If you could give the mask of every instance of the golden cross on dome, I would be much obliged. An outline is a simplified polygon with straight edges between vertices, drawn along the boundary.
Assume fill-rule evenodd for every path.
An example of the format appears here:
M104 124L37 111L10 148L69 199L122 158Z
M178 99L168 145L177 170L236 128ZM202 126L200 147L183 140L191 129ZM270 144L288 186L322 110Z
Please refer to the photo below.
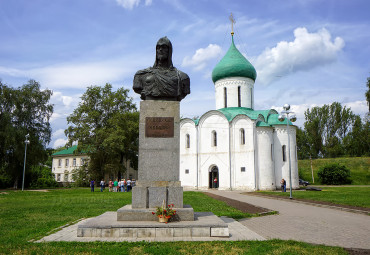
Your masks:
M231 35L234 35L233 26L234 23L235 25L235 20L232 13L231 13L229 17L229 19L231 22L231 28L232 32L231 30Z

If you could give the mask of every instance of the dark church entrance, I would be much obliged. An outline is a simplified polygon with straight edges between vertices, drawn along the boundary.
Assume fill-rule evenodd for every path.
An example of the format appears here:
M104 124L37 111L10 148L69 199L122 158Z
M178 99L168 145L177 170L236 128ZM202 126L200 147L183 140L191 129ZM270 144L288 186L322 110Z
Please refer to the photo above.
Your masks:
M210 172L209 173L209 188L218 188L219 186L219 181L218 168L217 166L213 166Z

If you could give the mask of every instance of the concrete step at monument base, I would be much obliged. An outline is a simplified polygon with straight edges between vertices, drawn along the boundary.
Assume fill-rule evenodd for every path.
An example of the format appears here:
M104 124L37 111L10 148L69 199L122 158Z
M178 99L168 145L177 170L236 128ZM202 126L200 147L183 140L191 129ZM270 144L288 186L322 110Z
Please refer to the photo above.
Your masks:
M210 212L198 212L194 213L195 221L186 221L170 222L166 224L153 221L117 221L117 212L107 212L99 216L91 219L79 225L77 231L77 237L106 237L117 238L121 237L126 238L152 238L185 237L229 237L229 232L228 225L221 219Z

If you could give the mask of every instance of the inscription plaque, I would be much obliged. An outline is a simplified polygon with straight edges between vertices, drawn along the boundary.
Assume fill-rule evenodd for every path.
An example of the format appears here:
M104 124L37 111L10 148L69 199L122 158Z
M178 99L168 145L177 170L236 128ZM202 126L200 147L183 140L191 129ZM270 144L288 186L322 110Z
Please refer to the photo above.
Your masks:
M146 117L145 122L145 136L148 137L165 138L169 138L174 137L174 117Z

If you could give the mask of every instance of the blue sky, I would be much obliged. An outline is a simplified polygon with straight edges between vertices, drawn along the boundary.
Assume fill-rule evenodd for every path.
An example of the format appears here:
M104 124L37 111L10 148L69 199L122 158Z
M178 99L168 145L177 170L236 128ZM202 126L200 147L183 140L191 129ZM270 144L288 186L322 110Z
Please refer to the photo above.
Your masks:
M160 37L167 36L174 46L173 61L175 66L189 75L191 80L191 94L181 102L181 116L186 117L199 116L211 109L215 109L214 88L210 73L229 48L231 40L229 15L232 11L236 21L234 28L236 45L258 71L255 86L255 109L276 109L280 111L285 103L291 104L291 110L297 113L299 127L304 121L304 111L309 107L338 102L351 108L354 113L364 116L368 109L365 99L366 80L370 73L370 1L365 0L163 0L0 0L0 80L9 86L18 87L33 79L41 83L41 87L53 90L54 113L51 120L53 132L50 148L65 145L64 130L67 126L66 118L78 104L81 96L88 86L111 83L115 89L123 87L130 89L135 102L139 103L139 96L131 91L135 71L154 65L155 45Z

